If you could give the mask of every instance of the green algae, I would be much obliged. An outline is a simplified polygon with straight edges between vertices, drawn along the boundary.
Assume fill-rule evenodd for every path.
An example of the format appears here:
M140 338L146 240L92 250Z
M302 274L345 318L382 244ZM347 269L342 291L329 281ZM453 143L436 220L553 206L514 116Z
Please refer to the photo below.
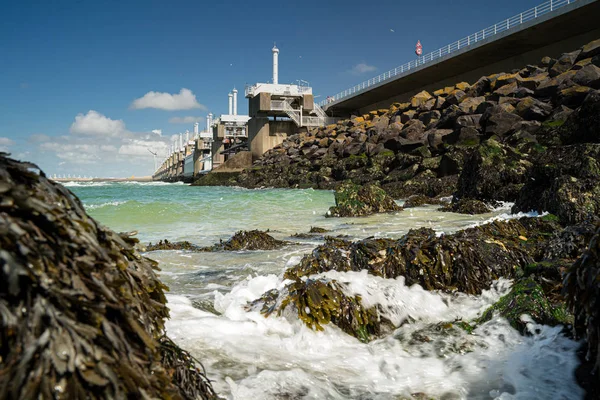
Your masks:
M498 300L495 304L488 308L476 322L479 324L489 321L495 313L507 319L511 326L523 333L527 333L526 322L522 317L523 314L527 314L537 323L553 326L558 325L569 325L573 323L573 316L561 305L556 306L550 303L544 292L542 286L536 282L533 278L529 277L517 281L509 293Z

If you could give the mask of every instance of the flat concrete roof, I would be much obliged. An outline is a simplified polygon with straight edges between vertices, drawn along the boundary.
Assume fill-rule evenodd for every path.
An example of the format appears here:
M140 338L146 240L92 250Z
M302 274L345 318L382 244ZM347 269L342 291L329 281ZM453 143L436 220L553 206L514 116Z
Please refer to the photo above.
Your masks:
M333 115L347 114L367 106L448 78L510 58L554 43L598 29L600 25L600 0L578 0L572 4L566 5L543 16L471 45L465 48L415 68L408 72L382 82L349 96L325 105L323 108ZM504 71L489 71L491 73Z

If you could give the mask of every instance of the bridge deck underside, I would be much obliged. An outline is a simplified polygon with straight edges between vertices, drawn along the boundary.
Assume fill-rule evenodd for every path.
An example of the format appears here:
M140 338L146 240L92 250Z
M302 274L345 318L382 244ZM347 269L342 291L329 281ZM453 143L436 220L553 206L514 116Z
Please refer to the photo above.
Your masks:
M434 62L423 65L410 74L391 79L371 88L333 103L326 107L328 115L348 117L351 113L361 113L371 109L388 107L391 102L406 100L413 94L421 90L437 89L444 86L444 82L456 82L469 79L473 81L484 75L502 72L507 72L511 69L524 67L528 63L537 63L541 58L540 54L555 57L565 52L575 50L587 41L600 38L600 1L594 1L556 17L528 26L524 26L521 30L514 32L509 31L477 45ZM493 70L502 66L507 70ZM547 50L552 54L542 54Z

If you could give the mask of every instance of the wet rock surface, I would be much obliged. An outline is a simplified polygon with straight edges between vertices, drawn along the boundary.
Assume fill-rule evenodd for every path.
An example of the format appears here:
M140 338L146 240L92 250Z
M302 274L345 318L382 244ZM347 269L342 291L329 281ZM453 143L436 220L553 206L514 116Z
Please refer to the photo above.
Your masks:
M573 316L567 310L564 303L552 304L549 300L542 286L532 278L528 277L517 281L513 286L508 294L504 296L496 303L485 311L477 321L479 323L483 323L490 320L495 312L508 320L512 327L524 334L529 333L527 326L528 321L534 321L539 324L543 324L552 326L561 325L568 328L573 322ZM531 318L523 318L524 314Z
M290 242L279 240L274 238L264 231L256 230L250 231L237 231L228 241L218 243L213 246L201 248L200 251L232 251L255 250L274 250L290 244Z
M2 322L0 329L0 359L2 363L0 378L0 398L135 398L216 399L209 381L193 358L164 336L164 321L169 316L164 293L166 287L156 278L157 263L135 252L136 239L124 234L120 235L100 225L86 214L79 200L64 187L51 181L34 165L14 161L0 153L0 315Z
M166 240L162 240L155 244L150 243L142 250L145 251L170 250L202 251L202 248L187 241L171 242L165 239Z
M421 206L426 205L442 205L447 203L439 198L431 198L427 196L421 195L413 195L408 198L403 205L403 208L412 208Z
M364 186L348 182L341 185L335 192L335 206L330 208L327 216L334 217L354 217L370 215L376 213L396 211L401 211L402 207L398 206L392 198L387 195L385 191L376 185L368 184Z

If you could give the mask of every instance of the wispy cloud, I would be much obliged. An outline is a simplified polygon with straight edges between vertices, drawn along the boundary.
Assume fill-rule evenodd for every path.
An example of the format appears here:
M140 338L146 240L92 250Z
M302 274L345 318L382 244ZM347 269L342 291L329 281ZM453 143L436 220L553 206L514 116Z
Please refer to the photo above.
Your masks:
M140 98L134 100L131 104L130 108L135 109L141 109L152 108L170 111L180 110L199 109L206 110L206 107L198 102L195 96L191 90L184 88L182 88L178 94L172 94L164 92L158 92L150 91Z
M199 116L186 116L184 117L173 117L169 119L169 122L173 124L192 124L198 122L200 122L204 120L204 118Z
M377 70L376 66L369 65L363 62L358 64L351 68L349 72L355 75L359 75L364 74L369 72L373 72Z
M93 136L116 137L121 135L127 133L123 120L113 120L94 110L91 110L85 115L81 113L76 116L74 121L70 128L70 132L73 134L78 134L86 136Z

